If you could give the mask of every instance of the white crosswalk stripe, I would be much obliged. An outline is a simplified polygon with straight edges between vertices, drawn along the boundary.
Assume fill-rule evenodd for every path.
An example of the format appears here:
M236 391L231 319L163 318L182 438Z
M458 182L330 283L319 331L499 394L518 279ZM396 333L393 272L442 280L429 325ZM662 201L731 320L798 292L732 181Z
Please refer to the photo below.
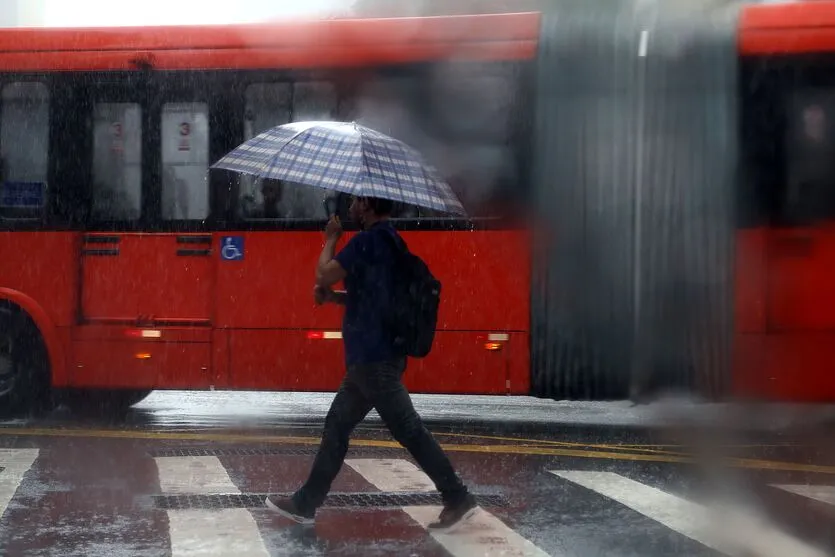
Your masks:
M625 477L615 473L594 471L569 471L549 470L552 474L586 488L628 507L654 520L679 533L727 555L743 557L753 556L762 557L780 556L807 557L826 557L826 553L777 529L751 510L744 511L734 507L709 508Z
M704 508L699 505L611 472L557 471L551 470L552 474L582 486L620 503L676 531L709 547L716 548L707 532L707 515Z
M245 509L182 509L167 511L169 523L172 557L200 556L211 557L242 555L257 557L270 557L252 513ZM192 457L155 457L159 473L159 480L163 493L172 494L239 494L240 490L232 482L225 468L218 458L213 456L196 456Z
M9 504L21 483L26 473L33 465L39 454L39 449L0 449L0 467L4 468L0 474L0 518L4 514Z
M447 533L431 531L431 535L454 557L511 556L547 557L548 554L512 530L492 514L480 508L477 513L460 526ZM435 487L429 478L416 465L404 460L374 459L348 459L346 463L379 489L385 491L434 491ZM442 506L415 506L401 509L425 528L439 516Z
M548 470L550 481L565 481L588 490L612 505L622 505L636 512L636 520L650 519L680 535L702 544L707 552L712 550L724 555L767 557L774 555L798 557L824 557L826 553L774 526L753 510L700 503L612 472L570 470ZM287 550L267 531L262 532L250 510L235 508L166 510L171 554L175 557L237 555L265 557ZM542 537L527 539L532 530L528 522L526 535L483 508L451 532L428 531L428 524L438 518L440 506L409 506L387 511L406 515L400 520L420 525L450 557L504 556L560 557L580 555L572 544L555 544ZM232 480L230 464L214 456L154 457L161 494L169 495L240 495L242 490ZM367 490L397 493L436 491L433 483L414 463L403 459L348 459L345 466L367 481ZM45 467L30 473L38 458L54 458L35 449L0 449L0 519L5 515L13 498L22 494L24 482L39 481ZM772 483L771 488L830 505L835 505L835 486ZM324 515L321 520L339 520L338 515ZM542 520L553 520L554 516L545 511ZM164 523L158 536L164 539L166 531ZM282 520L276 519L276 528L283 528ZM157 492L151 483L150 493ZM543 523L542 528L553 527Z
M773 487L798 495L821 502L831 505L835 505L835 486L827 485L803 485L781 484L773 484Z

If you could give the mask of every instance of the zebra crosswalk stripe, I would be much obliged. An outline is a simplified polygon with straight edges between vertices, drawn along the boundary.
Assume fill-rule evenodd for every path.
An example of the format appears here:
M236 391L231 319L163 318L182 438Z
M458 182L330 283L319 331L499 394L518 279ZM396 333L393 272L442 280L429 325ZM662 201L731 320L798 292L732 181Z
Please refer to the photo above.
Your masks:
M798 495L821 502L831 505L835 505L835 486L825 485L803 485L781 484L773 484L773 487Z
M0 467L4 468L0 474L0 519L3 515L21 483L25 474L32 466L39 455L39 449L0 449Z
M711 549L732 556L753 555L768 557L775 555L798 557L825 557L825 553L769 524L754 510L706 506L612 472L565 470L548 470L551 476L573 483L627 507ZM167 511L172 556L201 555L208 557L236 554L259 557L270 556L251 511L244 509L178 509ZM453 557L470 557L488 555L547 557L548 554L485 509L480 510L465 523L448 533L430 531L430 535ZM223 463L215 456L155 457L161 493L171 495L241 494ZM401 459L347 459L346 464L377 489L386 492L433 492L436 486L414 463ZM39 449L0 449L0 518L5 513L27 474L41 455ZM835 486L815 485L770 484L774 488L835 506ZM441 512L440 506L401 507L403 512L425 529Z
M179 509L167 511L169 523L172 557L200 555L207 557L238 555L258 557L270 557L258 527L251 513L245 509ZM230 479L225 468L218 458L213 456L193 457L155 457L159 474L159 481L164 494L240 494L239 490Z
M794 557L826 557L826 553L787 534L781 532L760 518L753 512L727 507L712 509L611 472L549 470L550 473L618 502L654 520L675 531L724 554L736 556L755 555L759 557L783 556L790 555Z
M460 526L447 533L430 531L432 537L454 557L510 556L541 557L548 557L548 554L510 528L495 516L483 509L479 509L477 513ZM350 459L345 462L378 489L386 491L435 491L432 481L416 466L407 460L375 459ZM438 506L402 507L402 510L423 527L436 520L442 508Z

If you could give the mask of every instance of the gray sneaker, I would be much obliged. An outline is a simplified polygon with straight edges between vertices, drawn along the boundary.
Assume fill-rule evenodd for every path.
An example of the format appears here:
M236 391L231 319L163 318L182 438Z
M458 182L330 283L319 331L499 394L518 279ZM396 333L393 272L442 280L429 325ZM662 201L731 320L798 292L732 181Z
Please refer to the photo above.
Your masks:
M458 525L473 516L478 508L478 504L475 498L472 494L468 494L462 501L454 505L446 505L441 512L437 521L429 524L428 527L430 530L441 531L448 530Z
M265 500L266 507L279 514L300 524L310 525L314 524L315 511L310 512L306 512L299 509L291 498L285 497L280 497L273 495L269 495Z

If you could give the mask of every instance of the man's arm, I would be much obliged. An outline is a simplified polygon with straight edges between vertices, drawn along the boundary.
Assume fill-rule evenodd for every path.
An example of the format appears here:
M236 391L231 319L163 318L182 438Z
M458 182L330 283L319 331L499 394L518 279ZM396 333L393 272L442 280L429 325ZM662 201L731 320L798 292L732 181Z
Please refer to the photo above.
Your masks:
M344 279L347 274L345 270L334 257L335 247L338 239L329 237L326 241L325 245L319 257L316 274L316 285L323 287L328 288Z
M338 217L333 216L328 222L325 231L325 244L320 254L317 265L316 276L316 285L327 288L344 279L347 273L344 267L334 257L335 248L342 234L342 227Z

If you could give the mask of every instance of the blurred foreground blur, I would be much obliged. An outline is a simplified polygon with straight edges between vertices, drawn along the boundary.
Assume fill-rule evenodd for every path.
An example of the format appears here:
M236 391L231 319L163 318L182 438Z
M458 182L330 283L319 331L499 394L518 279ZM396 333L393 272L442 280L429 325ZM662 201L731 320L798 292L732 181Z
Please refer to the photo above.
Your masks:
M138 530L97 530L102 546L164 555L199 541L235 538L195 527L189 500L149 504L155 495L256 495L292 486L318 438L323 409L342 378L340 311L312 307L311 275L329 210L343 214L349 199L292 183L258 180L208 168L229 150L275 125L308 120L357 121L408 142L441 172L469 212L463 219L403 203L396 208L395 224L443 283L443 303L433 352L411 363L406 386L426 398L430 424L441 429L481 488L511 495L515 503L490 502L495 537L539 555L512 532L547 554L658 554L803 555L835 547L831 523L833 456L829 441L835 400L835 155L835 2L560 0L551 2L412 3L358 2L347 11L311 19L240 25L96 29L2 29L0 33L0 402L10 452L0 452L0 522L10 554L90 550L78 525L91 523L99 504ZM385 511L405 534L386 532L396 552L468 555L485 549L477 535L473 551L426 536L408 504ZM270 555L286 541L271 525L239 505L212 500L205 523L237 525ZM345 490L395 492L382 468L403 466L400 453L384 466L357 462L344 476ZM354 540L333 535L332 543L381 553L378 536L333 510L335 532L364 532ZM385 432L363 431L360 460L373 460ZM70 525L48 526L36 513L43 500ZM96 496L87 506L72 493L89 491Z

